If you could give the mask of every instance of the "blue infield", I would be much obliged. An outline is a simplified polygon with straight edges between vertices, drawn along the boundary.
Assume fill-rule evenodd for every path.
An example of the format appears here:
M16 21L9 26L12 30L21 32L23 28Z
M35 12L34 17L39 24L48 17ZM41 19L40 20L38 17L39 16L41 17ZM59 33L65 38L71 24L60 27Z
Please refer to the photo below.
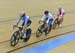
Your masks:
M21 53L47 53L49 51L61 46L75 40L75 33L72 33L68 34L64 35L66 36L56 38L55 40L49 41L39 45L33 47L27 50L20 52Z

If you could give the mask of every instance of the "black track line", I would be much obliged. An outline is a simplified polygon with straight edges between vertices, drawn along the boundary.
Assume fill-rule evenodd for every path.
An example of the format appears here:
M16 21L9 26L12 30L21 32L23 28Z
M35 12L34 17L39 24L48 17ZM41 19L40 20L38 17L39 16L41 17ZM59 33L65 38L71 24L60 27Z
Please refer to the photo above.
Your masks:
M16 19L9 19L7 20L0 20L0 22L8 22L6 21L10 22L8 21L18 20ZM73 13L74 15L75 11L75 10L71 11L67 11L65 12L66 14L71 13ZM37 16L31 16L31 18L40 17L43 15L39 15ZM55 15L53 12L52 15Z
M69 24L71 25L67 25L60 27L61 28L67 27L75 25L75 24ZM6 40L1 42L0 43L1 44L9 41L11 40ZM34 34L36 33L31 33ZM59 28L58 28L58 29L59 29Z

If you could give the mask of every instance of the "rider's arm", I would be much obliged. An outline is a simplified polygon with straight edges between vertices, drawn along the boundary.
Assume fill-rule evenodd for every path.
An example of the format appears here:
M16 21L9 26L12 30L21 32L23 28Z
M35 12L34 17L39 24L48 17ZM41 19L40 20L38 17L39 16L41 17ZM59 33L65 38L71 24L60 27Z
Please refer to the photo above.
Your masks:
M45 15L44 14L41 20L42 21L46 20L45 19Z
M17 25L20 23L21 19L19 16L18 21L16 24Z
M45 19L45 15L43 15L43 16L39 21L39 23L44 21Z
M18 18L18 22L14 25L14 27L18 26L18 25L21 20L21 18Z

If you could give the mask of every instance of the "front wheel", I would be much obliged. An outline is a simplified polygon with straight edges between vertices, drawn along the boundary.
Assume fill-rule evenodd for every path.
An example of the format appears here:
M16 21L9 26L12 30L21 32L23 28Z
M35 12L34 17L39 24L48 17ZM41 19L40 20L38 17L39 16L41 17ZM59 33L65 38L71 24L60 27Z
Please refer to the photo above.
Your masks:
M43 27L41 26L37 29L36 33L36 37L40 37L42 35L42 31Z
M19 41L20 35L19 31L15 31L17 32L14 32L12 36L11 35L10 44L11 46L15 46Z

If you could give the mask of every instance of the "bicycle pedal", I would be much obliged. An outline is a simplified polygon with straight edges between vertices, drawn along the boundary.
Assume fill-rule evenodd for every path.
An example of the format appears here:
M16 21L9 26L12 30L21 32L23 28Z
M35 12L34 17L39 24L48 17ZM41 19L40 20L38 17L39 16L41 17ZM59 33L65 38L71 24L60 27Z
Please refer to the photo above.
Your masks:
M20 39L22 40L23 38L21 35Z
M46 37L48 34L45 34Z
M23 38L23 42L27 42L27 38Z
M48 34L48 32L45 32L45 36L49 35Z

